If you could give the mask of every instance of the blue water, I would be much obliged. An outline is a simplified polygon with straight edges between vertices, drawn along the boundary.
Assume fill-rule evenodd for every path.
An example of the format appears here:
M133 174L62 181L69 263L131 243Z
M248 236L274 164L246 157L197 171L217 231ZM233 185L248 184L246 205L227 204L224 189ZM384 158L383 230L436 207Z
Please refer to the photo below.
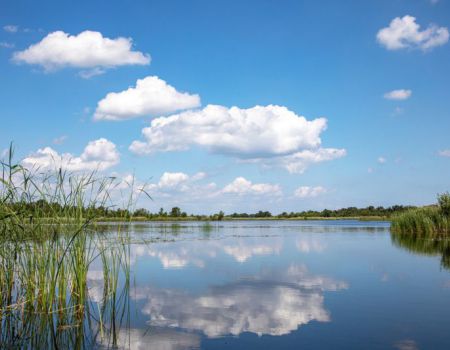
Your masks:
M119 347L135 349L323 349L450 349L450 271L442 267L440 254L430 256L414 253L395 245L391 241L389 222L332 221L234 221L213 223L208 228L202 223L137 223L131 225L132 243L130 249L131 283L129 294L130 315L127 327L122 327L119 336Z

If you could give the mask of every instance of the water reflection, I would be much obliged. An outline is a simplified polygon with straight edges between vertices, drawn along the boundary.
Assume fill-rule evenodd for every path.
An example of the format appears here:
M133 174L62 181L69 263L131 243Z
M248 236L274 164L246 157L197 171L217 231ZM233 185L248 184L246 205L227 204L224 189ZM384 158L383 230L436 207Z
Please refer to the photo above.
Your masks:
M51 315L42 315L39 310L16 309L7 315L1 307L1 348L12 344L20 348L66 348L165 349L170 350L197 349L227 342L246 348L291 348L295 346L310 348L359 348L367 335L377 338L378 346L402 349L422 347L423 341L418 330L425 329L427 334L440 325L444 328L448 319L444 306L434 310L420 298L430 289L437 303L448 307L448 289L440 288L447 277L433 275L433 264L412 282L388 277L411 270L411 256L393 248L386 224L351 223L325 223L259 222L209 224L180 222L174 225L168 223L132 224L118 230L116 225L102 225L101 234L90 235L83 246L87 252L81 280L72 268L69 254L64 273L68 273L67 294L87 290L82 302L65 304L64 312L59 314L59 298L55 300ZM449 267L449 240L416 238L409 236L392 236L394 244L410 251L440 256L444 267ZM29 256L15 258L23 266L34 266L66 248L64 244L59 247L50 245L44 254L28 263ZM3 245L0 262L13 261L14 255ZM411 309L404 306L423 305L415 319ZM42 250L46 243L36 244L30 254ZM81 282L87 289L74 289L75 284ZM372 271L383 271L382 279ZM445 339L439 339L436 344L447 344ZM35 269L27 270L31 279ZM433 324L428 321L431 316L437 321ZM441 319L435 315L442 309ZM367 314L372 316L366 324ZM367 349L376 343L368 343Z
M418 236L410 234L403 234L397 233L392 235L392 240L395 245L408 250L409 251L416 253L433 256L436 255L441 257L441 266L447 269L450 269L450 240L448 237L432 236Z
M149 349L156 350L179 350L196 349L200 348L200 343L201 339L199 335L190 333L176 331L171 329L152 327L152 329L124 329L119 332L117 344L114 347L114 349L120 349L145 350ZM99 343L98 346L106 349L111 347L111 344L105 343Z
M181 290L144 287L138 289L135 298L145 300L142 312L149 316L148 325L160 327L180 328L192 331L200 331L209 337L217 337L227 335L232 335L236 336L244 332L249 332L261 335L284 335L313 320L326 323L331 317L324 307L323 291L337 291L348 287L346 283L322 276L317 276L310 274L305 266L290 265L286 271L267 271L258 276L251 277L227 284L209 288L206 293L199 295L193 295Z
M150 242L131 246L131 261L133 265L137 259L145 259L145 257L153 257L158 259L162 265L164 269L179 269L191 265L201 268L205 266L205 260L213 258L222 253L232 257L236 262L243 263L255 256L265 256L269 255L280 254L283 244L283 239L279 237L275 237L268 242L256 237L238 238L231 240L210 240L206 241L202 240L197 240L186 242L169 242L157 244Z

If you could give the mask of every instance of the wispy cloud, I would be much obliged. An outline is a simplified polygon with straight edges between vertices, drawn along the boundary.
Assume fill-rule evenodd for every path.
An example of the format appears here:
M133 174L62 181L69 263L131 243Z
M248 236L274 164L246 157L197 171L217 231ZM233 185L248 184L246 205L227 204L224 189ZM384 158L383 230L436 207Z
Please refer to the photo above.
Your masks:
M3 27L4 31L5 31L9 33L15 33L19 30L19 26L15 25L6 25Z
M450 149L444 149L446 150L442 150L438 152L439 155L445 157L450 157Z
M410 98L412 94L412 91L407 89L400 89L396 90L393 90L389 92L388 92L383 95L385 99L394 100L405 100Z

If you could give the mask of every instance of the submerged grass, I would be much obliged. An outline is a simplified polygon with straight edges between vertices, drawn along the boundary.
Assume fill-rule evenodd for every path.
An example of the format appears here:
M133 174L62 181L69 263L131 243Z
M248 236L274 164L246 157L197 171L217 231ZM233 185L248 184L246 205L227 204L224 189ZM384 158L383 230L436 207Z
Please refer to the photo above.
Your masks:
M130 281L129 262L129 239L119 226L113 243L103 235L96 233L94 211L89 209L100 205L105 206L110 200L110 191L114 185L114 179L97 177L95 172L85 175L73 175L60 170L50 173L42 173L23 168L20 164L13 163L13 150L11 146L7 161L1 161L0 188L0 348L90 348L99 343L113 347L117 344L117 334L127 315L127 295Z

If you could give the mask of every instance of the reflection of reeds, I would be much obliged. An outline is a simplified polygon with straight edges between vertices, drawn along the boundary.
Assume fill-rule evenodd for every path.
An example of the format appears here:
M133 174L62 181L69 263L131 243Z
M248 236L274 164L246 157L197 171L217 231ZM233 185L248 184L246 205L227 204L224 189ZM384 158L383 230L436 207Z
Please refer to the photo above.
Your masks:
M113 244L105 235L96 233L92 222L95 218L89 209L106 203L109 199L109 190L113 184L112 179L97 178L95 173L76 176L60 171L42 174L30 171L12 163L12 149L7 161L1 163L0 194L0 348L89 348L99 342L113 346L117 343L117 334L127 317L127 295L129 287L129 240L126 233L119 230ZM96 264L101 266L102 276L98 282L103 291L101 299L96 301L90 293L89 270Z
M406 249L412 252L431 256L440 255L441 257L441 265L446 268L450 270L450 238L446 237L427 236L421 235L422 236L413 235L408 233L400 234L395 234L391 236L393 243L398 246Z

